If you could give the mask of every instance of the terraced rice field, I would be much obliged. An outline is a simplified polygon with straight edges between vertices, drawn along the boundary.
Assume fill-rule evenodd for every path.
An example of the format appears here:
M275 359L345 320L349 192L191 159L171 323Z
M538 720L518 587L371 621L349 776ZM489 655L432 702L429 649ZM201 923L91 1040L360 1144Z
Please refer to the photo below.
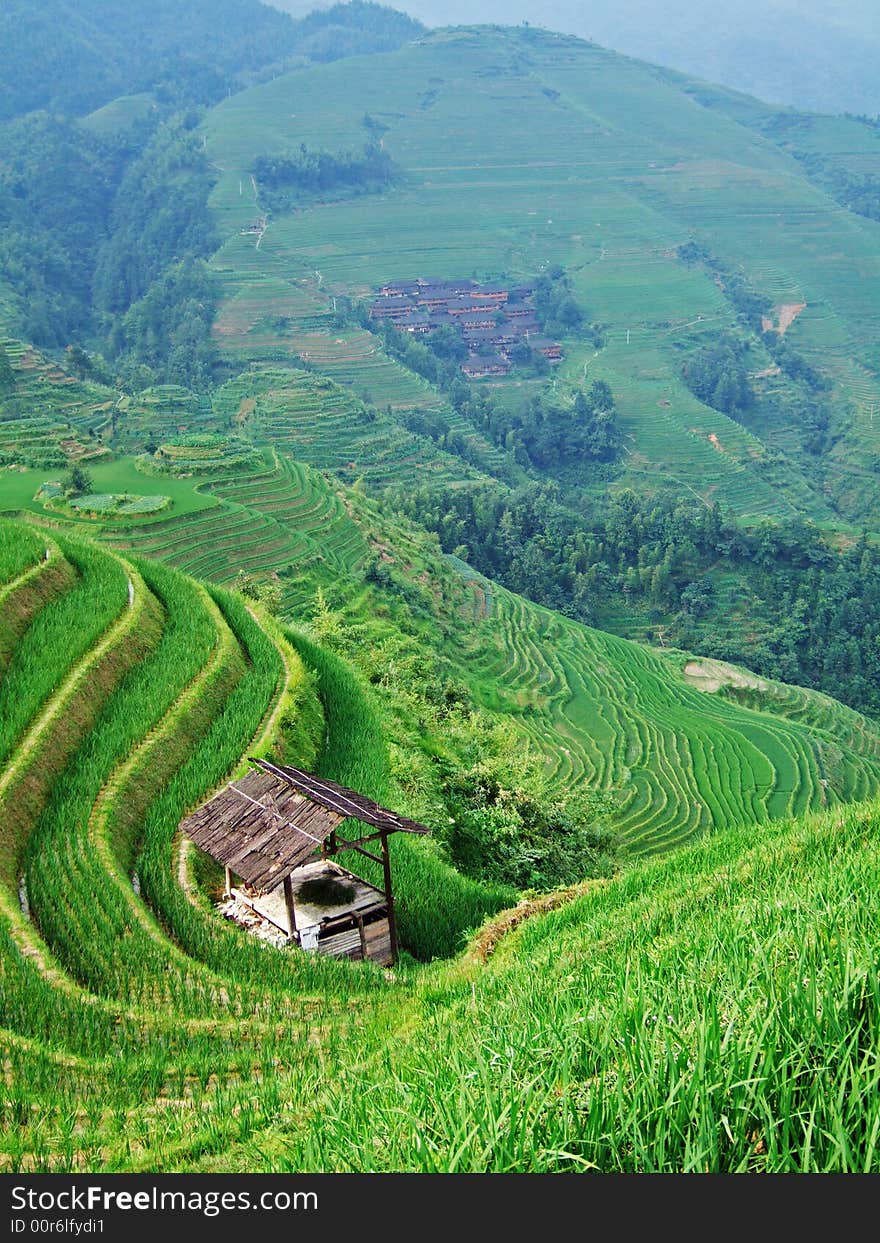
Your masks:
M377 336L360 328L335 328L332 324L332 297L315 284L314 274L303 282L292 282L260 271L250 254L255 241L236 236L216 255L215 266L223 276L228 295L219 312L214 334L224 355L239 361L252 360L295 368L302 361L353 393L359 401L374 405L396 417L412 412L429 412L440 417L445 428L459 432L489 471L502 457L492 443L452 409L439 392L420 376L404 367L385 353ZM255 383L252 372L235 380L229 391L242 393L237 409L221 396L219 410L239 424L247 420L251 399L249 385Z
M368 550L360 531L348 515L341 500L322 477L305 465L271 452L262 468L202 484L202 492L217 499L210 509L124 530L109 527L103 535L122 550L159 559L193 575L221 584L233 580L241 570L261 576L293 567L297 575L312 566L320 574L351 574L363 561Z
M18 631L0 688L4 765L0 788L0 1044L7 1076L0 1111L0 1164L5 1170L62 1171L270 1168L345 1168L410 1161L394 1147L365 1158L359 1124L337 1151L335 1130L352 1099L339 1085L376 1080L374 1093L353 1093L369 1112L381 1111L390 1079L388 1041L416 1060L426 1025L504 986L504 976L482 973L480 955L422 967L403 961L396 972L268 947L219 917L208 905L192 855L175 833L182 815L237 770L243 755L274 753L290 703L311 702L310 750L321 749L322 770L384 799L391 790L381 722L343 662L298 636L266 631L235 596L201 586L169 567L0 520L0 634ZM652 850L637 821L661 850L703 827L686 805L698 799L722 822L748 803L752 821L771 809L806 807L817 800L818 758L832 771L825 733L833 723L838 763L828 801L877 788L880 743L859 718L818 697L772 686L763 702L779 709L776 716L686 688L670 663L644 649L593 634L500 593L466 627L481 632L482 663L469 651L475 684L496 684L527 738L560 756L557 777L568 785L583 774L609 785L628 772L631 792L622 812L633 850ZM445 926L449 954L464 933L497 910L506 897L457 876L424 842L395 856L402 925L416 946ZM507 1159L490 1145L482 1157L467 1144L456 1159L443 1140L443 1153L422 1155L429 1167L486 1169ZM798 861L818 841L828 862L830 825L800 831ZM754 827L748 844L767 853L774 834ZM432 1040L453 1076L457 1053ZM614 890L645 894L631 872ZM496 999L492 1025L513 1018ZM760 875L789 876L778 863Z
M627 850L636 855L655 854L721 828L807 813L869 796L880 787L880 732L875 723L814 692L766 681L760 691L730 687L712 694L688 684L681 672L687 659L681 654L658 651L581 626L492 585L492 615L480 621L480 600L467 634L461 633L461 669L487 707L509 712L545 759L552 779L563 789L582 783L614 792L618 806L611 820Z
M323 1060L365 1020L350 1007L388 989L381 970L368 963L359 969L321 957L273 950L212 913L191 875L191 856L175 838L183 814L237 769L243 755L274 753L284 713L316 696L300 656L277 630L271 638L236 597L200 586L169 568L60 536L47 544L41 533L0 521L0 633L35 575L53 583L13 651L0 690L4 768L0 783L0 1040L7 1071L7 1088L0 1106L0 1163L5 1169L158 1168L215 1152L308 1100L320 1077ZM329 706L336 776L346 779L344 752L361 788L382 794L386 767L381 736L350 675L315 656L319 677L336 692ZM325 740L324 710L315 703L310 748ZM471 918L478 920L491 908L472 884ZM429 890L412 859L401 871L402 892L415 865L417 893Z
M602 323L607 346L597 351L572 338L555 381L572 390L591 377L610 381L627 434L624 484L692 490L749 519L802 514L824 522L833 508L844 522L877 519L875 460L880 452L876 365L872 360L880 322L876 296L880 225L845 211L806 177L803 165L761 132L761 108L575 40L529 31L435 31L410 49L345 65L313 67L242 93L218 106L204 122L208 150L221 172L212 204L228 242L216 259L231 297L222 314L231 326L239 296L257 313L261 289L296 286L284 349L306 350L317 366L368 393L378 406L393 399L393 381L384 369L368 376L378 357L362 333L330 333L314 308L343 293L362 298L390 277L467 275L527 279L557 262L567 269L588 319ZM736 310L711 272L678 262L677 247L695 240L773 304L807 303L787 334L792 346L832 381L828 400L835 439L827 480L818 485L778 439L776 426L745 428L695 401L680 379L681 348L693 326L716 332L736 325ZM241 199L238 181L257 155L294 149L299 142L332 150L362 146L364 108L385 125L384 145L403 172L398 185L381 194L306 206L294 215L272 218L259 243L237 233L254 204ZM827 133L818 120L811 140L818 151L856 152L865 167L879 154L877 134L841 117ZM242 357L249 355L243 320L233 333Z
M3 979L2 1042L14 1085L3 1098L2 1147L6 1168L76 1168L84 1161L133 1166L156 1142L168 1153L187 1138L200 1147L219 1137L220 1110L251 1094L254 1062L281 1066L293 1054L307 1081L316 1064L302 1042L311 1024L309 988L301 968L332 978L334 968L284 957L274 962L191 902L175 884L170 855L179 812L230 771L246 749L261 746L264 724L281 691L302 678L302 666L289 648L284 656L234 599L216 597L159 565L123 563L115 555L59 538L56 551L70 567L70 581L47 601L32 626L42 625L43 650L53 663L53 680L25 678L27 718L10 701L12 684L5 678L1 692L8 755L0 788L4 827L0 862L0 971ZM182 929L210 928L209 946L240 958L244 974L234 981L194 954ZM247 975L247 959L258 972L282 970L298 981L282 1005L271 1002ZM89 573L100 586L101 614L96 616ZM28 631L13 658L24 670Z
M366 406L350 389L308 371L274 368L247 372L224 385L215 395L214 406L219 418L229 420L241 415L250 435L318 468L332 471L351 482L362 477L377 488L392 482L436 481L450 483L477 476L477 472L439 449L432 441L408 431L384 410Z
M271 470L209 485L221 504L206 514L156 523L125 536L107 534L117 546L149 555L217 582L230 582L241 568L260 575L280 570L287 609L309 608L320 582L360 625L372 611L363 594L362 569L372 549L383 548L414 578L423 579L437 593L440 626L450 634L442 647L485 708L511 718L547 761L547 772L564 789L574 781L612 791L619 805L613 823L632 854L653 854L720 828L814 811L869 796L880 784L880 733L874 723L816 693L767 682L761 692L731 686L713 695L695 688L682 675L685 656L657 651L578 625L490 584L451 558L440 558L416 532L393 529L363 497L352 510L314 471L278 457Z
M113 445L121 449L142 448L147 441L157 444L182 436L217 431L209 399L195 394L184 388L174 385L158 385L132 396L121 396L114 403Z
M109 427L114 394L101 386L73 378L31 346L14 339L2 338L0 342L13 368L14 386L0 397L0 461L40 465L56 465L101 451L101 434Z

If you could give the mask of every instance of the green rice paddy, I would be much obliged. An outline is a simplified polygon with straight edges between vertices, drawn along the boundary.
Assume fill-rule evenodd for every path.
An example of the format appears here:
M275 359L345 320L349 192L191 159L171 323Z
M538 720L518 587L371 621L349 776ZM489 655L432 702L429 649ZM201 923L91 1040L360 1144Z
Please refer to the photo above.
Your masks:
M571 746L557 776L565 784L590 763L596 780L610 779L626 763L634 793L625 813L654 831L682 797L728 800L731 817L751 764L752 814L746 827L709 833L698 843L649 862L631 863L617 879L578 886L502 937L514 895L460 878L426 841L395 853L402 936L426 962L405 957L393 972L269 947L213 913L176 828L186 811L237 770L245 754L275 754L280 698L294 695L312 733L320 770L405 809L390 768L386 730L370 695L344 661L291 629L286 642L230 594L200 585L154 560L124 558L91 544L0 519L0 564L10 585L0 601L3 634L21 593L43 578L51 585L19 636L0 690L6 761L0 784L0 1042L7 1070L0 1110L0 1161L6 1171L197 1170L876 1170L876 997L871 914L877 891L877 806L842 807L842 786L828 791L829 810L817 818L768 822L767 813L811 806L825 731L834 729L839 777L859 796L878 789L880 741L865 722L821 697L768 685L744 688L753 706L686 687L675 659L593 634L495 591L483 604L480 642L466 651L475 687L497 685L527 737L543 738L537 707ZM452 594L481 586L443 559ZM470 951L451 959L466 933L484 924ZM818 1056L828 1069L821 1078L805 1072ZM799 772L801 793L782 787ZM702 786L697 765L716 775ZM778 803L760 802L772 785Z
M204 121L207 149L220 174L212 205L226 241L214 262L228 293L217 324L220 348L239 359L309 360L382 406L396 398L377 340L361 330L335 331L328 320L334 296L365 297L390 277L469 275L528 279L556 263L567 269L587 318L602 323L607 346L597 351L572 338L555 379L569 390L594 377L610 381L628 439L624 485L689 489L748 519L804 514L820 521L877 519L872 463L880 452L879 392L873 351L879 325L876 296L880 225L844 210L806 177L802 164L760 132L760 105L748 108L729 92L704 102L700 87L591 45L538 32L493 29L436 32L397 53L307 69L253 88L221 103ZM735 329L735 310L711 272L679 262L676 248L697 241L773 305L807 303L787 338L831 383L829 402L835 441L822 487L803 469L768 413L752 431L694 400L680 378L680 352L695 331ZM362 146L364 109L386 126L383 143L402 172L397 186L381 194L304 206L293 215L272 217L260 240L240 234L255 212L249 167L255 157L307 145L335 150ZM855 119L815 124L809 140L825 153L857 151L860 165L880 159L880 138ZM268 328L274 315L284 317L283 333Z

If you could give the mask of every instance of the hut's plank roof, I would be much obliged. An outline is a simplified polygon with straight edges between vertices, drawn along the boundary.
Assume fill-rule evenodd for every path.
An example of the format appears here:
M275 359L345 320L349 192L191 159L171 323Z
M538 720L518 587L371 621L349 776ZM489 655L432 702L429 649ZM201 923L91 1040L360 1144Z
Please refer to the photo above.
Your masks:
M386 832L401 831L423 835L431 832L425 826L382 807L374 801L352 790L325 778L321 778L292 766L271 764L262 760L255 760L263 769L284 778L291 786L318 804Z
M276 887L285 876L309 859L344 819L355 818L384 832L403 831L422 834L429 832L425 827L383 808L371 800L347 788L292 767L255 760L259 767L230 783L183 821L180 828L202 849L259 891L266 892Z
M267 891L275 887L289 872L309 858L344 817L336 811L318 806L281 779L265 771L252 770L243 777L231 783L183 821L181 828L198 846L257 889Z

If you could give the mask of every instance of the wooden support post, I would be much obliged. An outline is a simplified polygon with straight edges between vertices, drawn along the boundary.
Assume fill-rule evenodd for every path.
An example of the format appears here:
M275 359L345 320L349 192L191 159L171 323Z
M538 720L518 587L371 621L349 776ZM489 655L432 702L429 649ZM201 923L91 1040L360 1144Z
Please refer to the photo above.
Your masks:
M290 874L283 879L283 888L288 925L289 936L294 937L296 929L295 912L292 885Z
M232 888L232 875L230 867L226 865L225 870L225 883L224 894L227 898L231 896Z
M381 836L383 869L384 875L384 883L387 907L392 965L397 962L398 948L391 877L390 859L387 834L383 832Z
M355 911L353 913L359 932L362 959L367 959L367 948L364 921L360 913Z

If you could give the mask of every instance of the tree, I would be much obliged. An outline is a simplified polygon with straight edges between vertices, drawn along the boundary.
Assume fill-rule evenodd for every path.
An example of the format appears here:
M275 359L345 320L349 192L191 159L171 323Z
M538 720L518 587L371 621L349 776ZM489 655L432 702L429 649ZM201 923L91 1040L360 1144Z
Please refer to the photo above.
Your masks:
M311 621L311 630L318 642L324 644L331 644L342 636L343 629L343 620L341 614L331 608L322 589L319 585L316 592Z
M75 497L91 493L93 489L93 481L91 475L78 463L73 465L64 480L64 490L69 495Z
M94 367L87 353L80 347L76 345L68 345L66 353L67 370L81 379L91 378L94 374Z
M281 611L283 596L281 585L274 581L265 581L259 585L257 596L258 601L265 610L272 616L277 616Z
M603 380L596 380L591 385L589 391L589 400L594 410L605 412L613 411L614 401L612 391L608 383Z

